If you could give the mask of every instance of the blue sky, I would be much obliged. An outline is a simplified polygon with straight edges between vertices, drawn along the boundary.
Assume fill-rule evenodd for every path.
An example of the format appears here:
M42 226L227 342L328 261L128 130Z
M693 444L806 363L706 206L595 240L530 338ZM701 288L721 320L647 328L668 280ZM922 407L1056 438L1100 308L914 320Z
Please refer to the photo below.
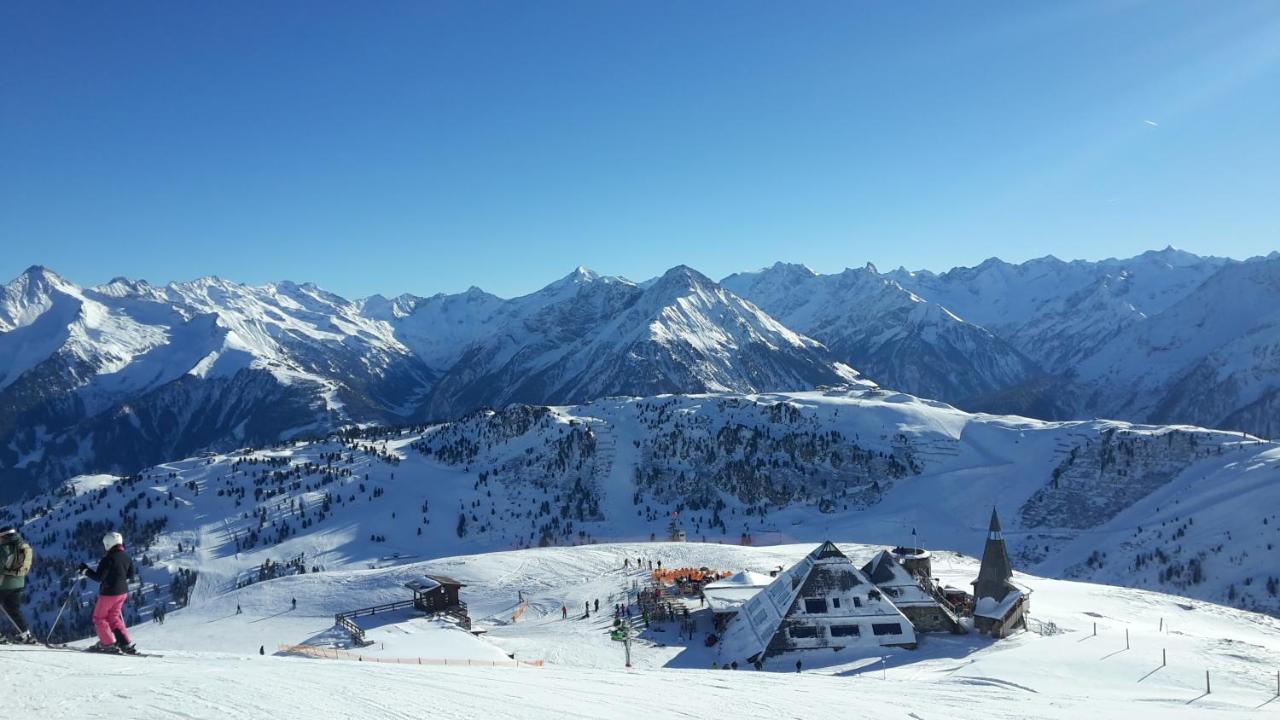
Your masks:
M864 264L942 269L997 256L1016 261L1051 253L1064 258L1123 256L1168 245L1243 258L1280 248L1280 6L1270 0L1218 2L634 2L538 2L3 3L0 17L0 277L39 262L85 285L124 275L156 282L215 274L242 281L311 280L342 294L457 291L474 284L506 296L534 290L578 265L642 280L682 262L715 277L788 259L827 272Z

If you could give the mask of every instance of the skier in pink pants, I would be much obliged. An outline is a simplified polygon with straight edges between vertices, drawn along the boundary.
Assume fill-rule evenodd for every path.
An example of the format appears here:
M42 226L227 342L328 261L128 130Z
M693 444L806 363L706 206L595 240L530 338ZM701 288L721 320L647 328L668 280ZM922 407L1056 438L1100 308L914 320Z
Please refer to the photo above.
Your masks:
M134 567L131 559L124 551L122 536L116 532L110 532L102 539L106 553L95 570L82 562L79 567L86 577L100 583L100 593L92 615L92 620L100 642L88 650L96 652L135 654L137 651L129 636L122 612L128 596L128 581L134 576Z

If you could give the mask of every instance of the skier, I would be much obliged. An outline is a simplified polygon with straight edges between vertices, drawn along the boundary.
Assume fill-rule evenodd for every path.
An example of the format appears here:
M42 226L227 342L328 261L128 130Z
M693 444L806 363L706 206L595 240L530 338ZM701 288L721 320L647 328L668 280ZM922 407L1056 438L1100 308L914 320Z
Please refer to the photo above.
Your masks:
M594 605L594 609L598 614L599 608L599 600L598 597L595 601Z
M238 603L237 602L236 613L234 614L238 615L243 614L242 608L240 604Z
M12 622L13 629L18 633L13 637L20 643L33 644L37 642L30 632L21 611L21 598L25 583L33 561L33 553L31 548L21 537L14 526L6 526L0 529L0 590L0 606ZM5 623L4 634L9 634L9 623Z
M567 619L567 608L563 603L562 606L562 619Z
M802 664L800 659L797 659L795 665L797 674L801 672Z
M296 611L297 603L296 598L291 598L292 604L292 609Z
M91 617L100 642L88 649L92 652L138 654L130 638L122 614L123 607L128 597L128 581L134 577L134 566L132 560L124 551L122 534L110 531L103 538L103 545L106 552L95 571L82 562L78 569L88 578L100 584L99 596Z

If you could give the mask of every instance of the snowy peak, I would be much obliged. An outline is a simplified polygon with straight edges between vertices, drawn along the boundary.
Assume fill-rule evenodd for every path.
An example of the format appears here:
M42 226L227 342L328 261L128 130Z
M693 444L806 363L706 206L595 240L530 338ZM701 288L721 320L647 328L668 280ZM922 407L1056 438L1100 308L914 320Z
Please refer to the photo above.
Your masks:
M1033 363L985 329L968 323L940 304L927 301L869 265L834 275L800 274L774 269L730 276L724 283L780 320L785 325L822 342L844 362L859 369L880 384L960 404L1024 381L1039 372Z
M643 288L623 279L575 274L538 292L503 303L489 322L490 330L468 347L433 391L428 416L443 417L481 406L501 406L510 402L573 403L609 395L642 395L668 392L747 391L856 381L857 374L828 356L820 344L800 336L690 267L677 265Z

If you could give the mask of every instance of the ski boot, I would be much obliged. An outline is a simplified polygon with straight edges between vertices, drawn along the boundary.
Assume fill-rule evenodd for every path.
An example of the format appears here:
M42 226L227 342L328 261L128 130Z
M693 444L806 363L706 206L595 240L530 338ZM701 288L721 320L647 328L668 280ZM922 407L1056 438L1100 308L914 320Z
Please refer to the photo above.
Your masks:
M127 643L119 640L115 646L119 653L129 655L137 655L139 652L134 643Z
M40 643L38 639L32 635L31 631L24 631L12 641L16 644L35 645Z
M119 646L115 644L104 644L99 642L87 648L86 647L86 652L106 654L123 654Z

